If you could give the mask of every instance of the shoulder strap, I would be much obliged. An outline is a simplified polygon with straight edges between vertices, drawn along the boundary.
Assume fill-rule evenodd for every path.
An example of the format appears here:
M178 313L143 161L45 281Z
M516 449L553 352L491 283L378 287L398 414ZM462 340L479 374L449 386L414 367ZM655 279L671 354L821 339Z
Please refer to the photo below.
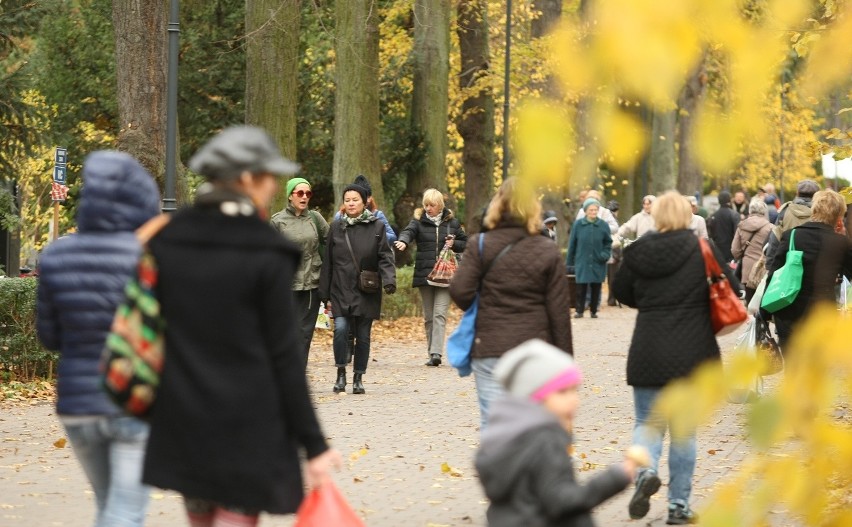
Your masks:
M311 217L312 222L314 225L317 235L318 239L322 237L321 233L321 229L319 221L317 217L318 213L317 212L313 210L309 210L309 214Z
M360 272L360 267L355 257L354 252L352 248L348 234L348 231L344 225L344 234L346 243L351 257L356 269Z
M516 242L513 242L504 247L493 260L490 261L484 268L483 272L480 277L479 285L478 289L481 289L482 283L485 277L488 273L493 265L502 257L510 251ZM479 241L480 257L481 261L483 257L482 252L485 234L481 233Z
M699 238L699 243L705 264L705 270L708 280L710 280L721 275L722 271L708 242L702 238Z
M146 245L165 225L169 223L172 215L163 213L152 218L138 228L135 232L137 239L142 245Z
M791 232L790 241L788 250L793 251L795 251L794 238L795 231L796 229L795 228L791 230Z

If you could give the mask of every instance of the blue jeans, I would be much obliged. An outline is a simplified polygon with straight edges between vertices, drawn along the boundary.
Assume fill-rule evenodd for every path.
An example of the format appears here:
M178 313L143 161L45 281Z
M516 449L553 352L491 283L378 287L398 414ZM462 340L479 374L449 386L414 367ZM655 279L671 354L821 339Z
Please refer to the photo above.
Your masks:
M654 403L661 392L660 388L650 388L634 387L634 402L636 423L633 434L633 443L647 448L651 457L651 468L658 470L659 460L661 455L664 437L669 424L666 420L652 413ZM691 492L692 482L696 460L696 445L695 432L693 431L688 437L677 440L672 439L669 448L669 466L670 478L668 494L669 503L677 503L687 508Z
M505 391L502 386L494 377L492 373L495 366L499 359L495 357L471 359L471 368L474 375L475 383L479 404L481 420L480 432L486 428L489 406L492 401L503 395Z
M347 357L348 337L350 326L355 339L354 352L354 369L355 373L365 374L369 361L371 328L373 320L369 318L359 317L347 317L335 316L334 321L333 348L336 368L345 368L347 364Z
M148 502L150 487L142 484L141 480L145 450L149 432L148 424L133 417L119 416L102 416L91 420L76 422L72 420L63 423L74 452L84 470L96 496L97 512L95 527L143 527Z

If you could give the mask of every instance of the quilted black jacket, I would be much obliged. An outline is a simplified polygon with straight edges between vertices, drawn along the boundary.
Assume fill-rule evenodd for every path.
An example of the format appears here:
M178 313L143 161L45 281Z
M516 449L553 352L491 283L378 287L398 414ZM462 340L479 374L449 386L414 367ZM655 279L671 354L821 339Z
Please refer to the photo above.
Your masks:
M699 364L709 359L719 360L720 352L710 320L708 284L706 278L704 262L696 236L689 230L678 230L662 233L649 233L625 249L623 263L616 276L613 288L616 298L621 302L639 310L627 360L627 383L632 386L647 387L662 387L675 378L687 376ZM729 267L720 263L735 291L741 289ZM717 260L721 260L721 255L716 251Z

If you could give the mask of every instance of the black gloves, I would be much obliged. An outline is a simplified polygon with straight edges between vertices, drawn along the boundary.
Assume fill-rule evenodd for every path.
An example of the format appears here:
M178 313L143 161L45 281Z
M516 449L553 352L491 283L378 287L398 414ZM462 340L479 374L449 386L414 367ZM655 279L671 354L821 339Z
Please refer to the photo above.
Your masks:
M385 284L384 289L385 293L390 294L394 294L396 290L396 285L394 284Z

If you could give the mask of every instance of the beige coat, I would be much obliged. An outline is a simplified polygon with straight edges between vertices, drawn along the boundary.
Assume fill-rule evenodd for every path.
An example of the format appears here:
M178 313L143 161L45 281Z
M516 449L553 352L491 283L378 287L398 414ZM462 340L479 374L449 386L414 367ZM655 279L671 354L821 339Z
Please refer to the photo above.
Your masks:
M763 214L752 214L740 223L734 237L731 248L732 255L737 260L743 259L742 272L742 276L745 282L750 275L752 267L759 259L762 254L763 248L767 241L772 226Z

